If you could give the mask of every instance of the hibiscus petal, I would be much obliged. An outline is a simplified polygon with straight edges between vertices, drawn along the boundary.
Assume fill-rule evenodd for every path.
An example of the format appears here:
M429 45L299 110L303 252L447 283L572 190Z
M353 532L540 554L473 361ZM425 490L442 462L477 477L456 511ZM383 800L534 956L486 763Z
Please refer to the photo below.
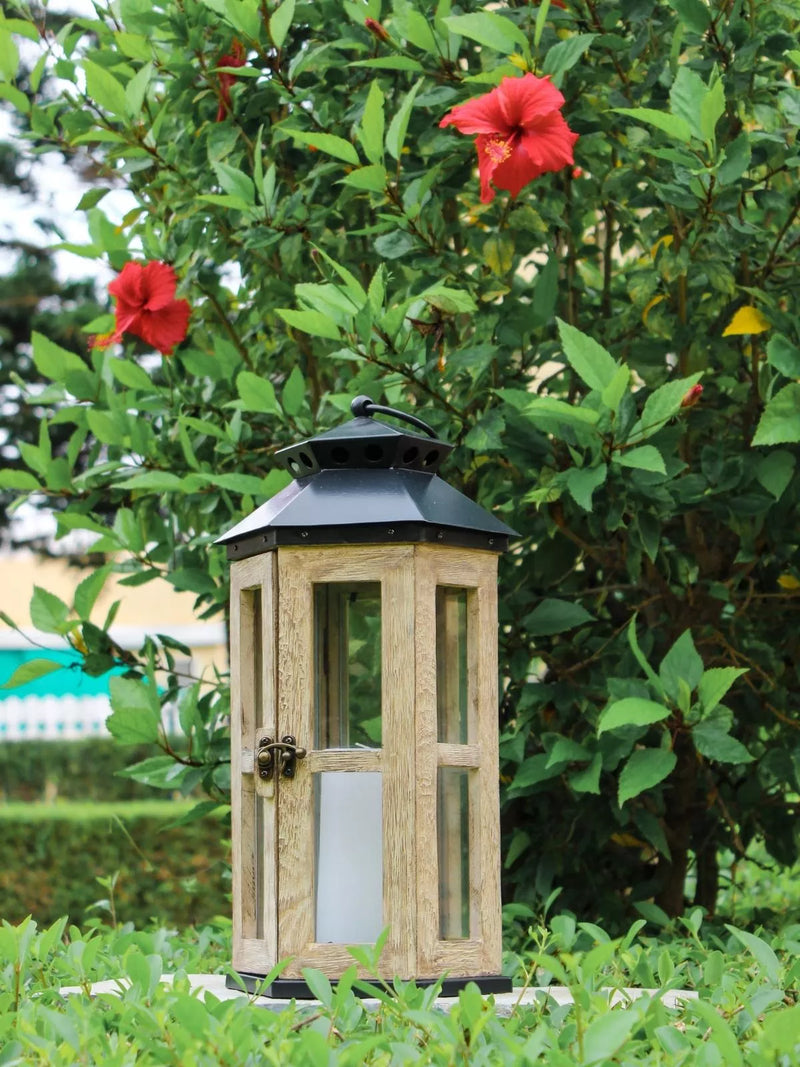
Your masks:
M171 355L174 347L186 338L191 308L187 300L174 300L165 306L154 311L143 312L139 331L133 331L148 344L165 355Z
M498 92L497 88L482 96L474 98L454 107L440 122L440 128L452 124L462 133L471 134L508 134L512 132L506 121Z
M520 78L514 77L505 77L496 90L499 105L503 113L505 124L511 128L526 128L561 108L565 102L563 95L550 81L548 77L539 78L529 73Z
M524 131L521 140L521 145L536 167L538 174L557 170L574 162L573 146L578 137L568 126L562 115L557 111L538 122L535 128Z
M166 307L174 300L177 281L175 273L172 267L159 261L152 261L145 266L142 273L143 307L149 311L156 311Z
M133 307L141 305L142 300L143 284L142 279L143 267L138 263L132 261L125 264L119 275L108 286L109 293L117 297L119 301Z
M542 173L519 142L513 149L508 158L495 167L493 178L494 185L499 189L507 190L511 193L512 197L516 197L524 186Z

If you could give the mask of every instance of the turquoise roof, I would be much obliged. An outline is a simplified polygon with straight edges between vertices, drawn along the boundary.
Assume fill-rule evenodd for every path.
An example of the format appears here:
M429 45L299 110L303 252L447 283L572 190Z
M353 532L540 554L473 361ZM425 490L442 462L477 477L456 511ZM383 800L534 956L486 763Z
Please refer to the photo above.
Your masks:
M109 679L118 671L110 671L100 677L93 677L83 672L76 654L65 651L48 649L0 650L0 686L7 682L19 666L34 659L47 659L64 664L64 669L58 670L20 686L12 688L0 688L0 700L12 697L72 696L85 697L109 694Z

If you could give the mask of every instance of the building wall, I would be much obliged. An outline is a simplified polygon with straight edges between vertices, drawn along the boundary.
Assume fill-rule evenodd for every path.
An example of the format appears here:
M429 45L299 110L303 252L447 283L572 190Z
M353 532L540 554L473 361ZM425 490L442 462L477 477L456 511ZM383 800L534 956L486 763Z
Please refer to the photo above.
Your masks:
M119 585L119 576L111 574L93 609L92 620L101 625L115 600L122 601L110 632L113 640L123 648L138 649L148 634L160 633L174 638L191 649L191 660L181 666L191 674L213 681L215 668L224 673L227 669L227 638L223 621L199 622L194 611L194 594L176 592L160 578L143 585L134 587ZM108 699L108 675L95 680L76 669L62 669L19 688L0 690L0 740L20 740L27 737L58 738L105 735L105 719L111 711ZM32 628L28 607L36 585L72 604L77 585L92 572L89 568L72 566L67 558L50 559L23 552L0 556L0 609L20 627L22 634L0 622L0 687L6 682L20 662L34 658L70 659L67 643L57 635L43 634Z

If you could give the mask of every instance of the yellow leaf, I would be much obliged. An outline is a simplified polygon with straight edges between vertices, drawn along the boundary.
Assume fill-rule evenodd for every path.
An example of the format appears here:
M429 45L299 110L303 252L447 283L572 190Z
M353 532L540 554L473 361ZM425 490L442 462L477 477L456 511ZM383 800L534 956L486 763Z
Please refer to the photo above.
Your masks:
M642 321L646 326L648 316L651 310L659 303L665 299L664 295L659 295L652 298L643 309L642 314Z
M529 68L527 62L523 56L517 53L515 53L508 57L511 64L517 67L521 70L527 72Z
M787 573L780 576L777 581L780 587L785 590L790 591L800 589L800 582L794 575Z
M770 329L770 323L760 311L755 306L745 306L738 309L730 322L723 332L723 336L741 335L762 333Z
M654 244L651 249L651 255L654 259L660 247L669 248L673 242L673 235L667 234L659 238Z

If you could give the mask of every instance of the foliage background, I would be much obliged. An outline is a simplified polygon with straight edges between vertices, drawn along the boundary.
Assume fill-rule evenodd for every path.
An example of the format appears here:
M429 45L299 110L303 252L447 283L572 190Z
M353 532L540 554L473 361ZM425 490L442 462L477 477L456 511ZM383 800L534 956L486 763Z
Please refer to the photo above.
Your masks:
M275 449L342 420L356 392L418 412L457 445L445 477L521 531L501 573L502 743L507 898L533 905L557 884L575 911L616 921L631 902L653 900L672 915L683 909L691 864L698 903L714 908L720 843L742 853L757 836L782 863L797 856L796 801L800 763L796 718L797 442L800 438L797 290L797 3L786 0L655 0L471 3L214 0L118 0L49 34L46 10L8 2L0 33L4 97L18 108L34 153L88 151L104 181L84 201L92 243L76 251L120 268L130 258L172 262L193 308L190 340L168 361L139 350L75 352L34 334L33 365L51 384L34 398L47 415L19 450L26 469L0 473L0 487L44 497L59 508L59 530L85 529L132 584L159 576L196 593L203 618L225 610L227 565L212 539L285 483L269 460ZM577 133L576 168L538 179L512 203L505 194L480 205L472 141L437 125L450 107L526 69L549 74L566 95L565 117ZM170 666L173 649L154 636L114 682L111 727L120 742L162 745L135 773L152 784L225 795L229 785L225 686L183 689L180 699L185 741L176 753L160 734L158 703L177 696L177 678L160 693L155 669ZM100 673L119 660L102 620L91 615L103 569L68 606L40 590L31 606L35 626L65 635L88 670ZM217 64L237 39L248 50L223 121L215 121L223 93ZM138 206L116 227L103 215L103 191L121 183L133 190ZM16 81L18 39L37 44L42 56L26 81ZM694 408L680 403L701 378L704 392ZM66 450L52 447L67 428Z

